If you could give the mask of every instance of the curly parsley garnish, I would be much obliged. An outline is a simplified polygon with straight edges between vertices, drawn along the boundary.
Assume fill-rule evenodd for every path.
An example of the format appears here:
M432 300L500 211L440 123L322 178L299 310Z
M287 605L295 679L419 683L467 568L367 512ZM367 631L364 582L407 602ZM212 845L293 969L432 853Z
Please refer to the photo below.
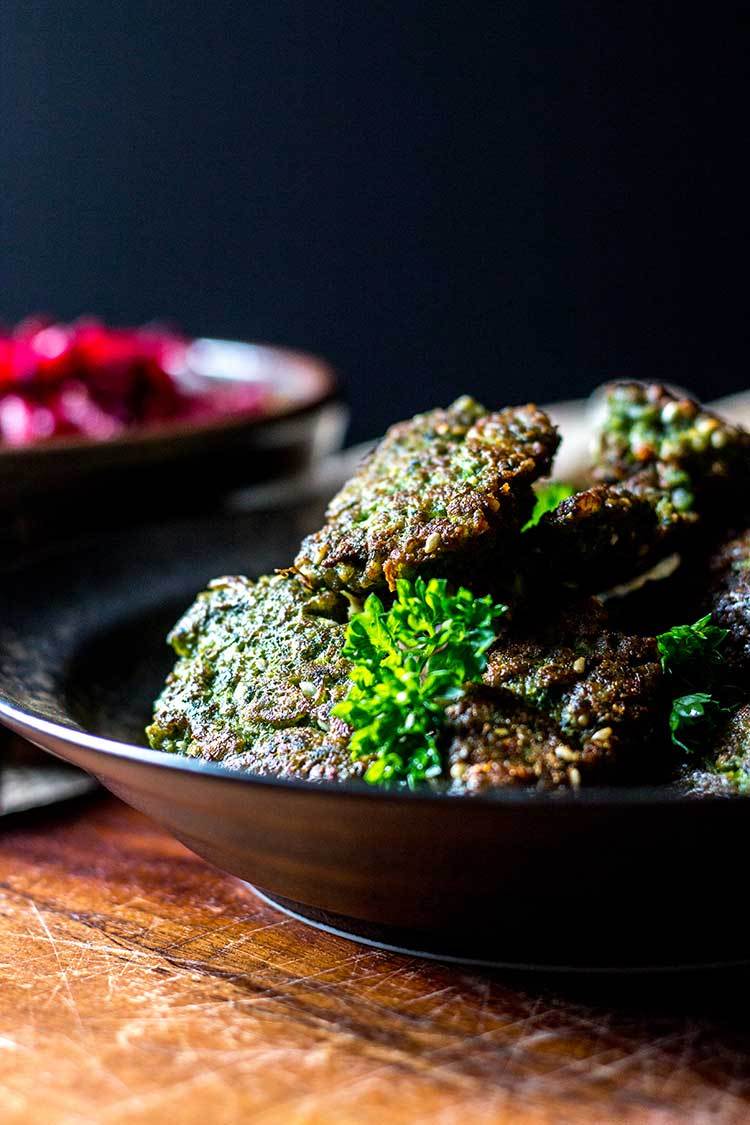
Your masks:
M686 687L714 687L717 666L721 663L721 647L727 635L727 630L710 624L712 615L708 614L691 625L677 625L656 637L662 669ZM711 735L729 711L712 692L695 690L673 699L669 721L672 743L685 752L690 753L705 751L710 744Z
M574 494L576 490L573 485L558 481L551 481L536 489L534 509L531 516L522 530L525 531L539 523L542 516L546 513L553 510L565 499Z
M460 698L467 683L479 681L487 663L487 652L496 637L496 624L508 608L487 597L477 598L463 586L450 594L445 579L417 580L413 583L404 579L398 581L395 601L388 610L374 593L348 624L343 654L353 661L348 696L333 707L333 713L353 727L350 745L353 760L370 759L364 779L373 784L404 780L411 788L424 779L438 777L444 768L437 742L446 706Z
M707 736L719 723L728 712L715 697L707 693L693 693L676 698L672 704L669 723L672 742L686 753L700 752L706 748Z
M727 630L710 624L712 614L708 614L691 625L678 625L656 637L663 671L689 673L705 663L714 664L720 660L720 649L728 633Z

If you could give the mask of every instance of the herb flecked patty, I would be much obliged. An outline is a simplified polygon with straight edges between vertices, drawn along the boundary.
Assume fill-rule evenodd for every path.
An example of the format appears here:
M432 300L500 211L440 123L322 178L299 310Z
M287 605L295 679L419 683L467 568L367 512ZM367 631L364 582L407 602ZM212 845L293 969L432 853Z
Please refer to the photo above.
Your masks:
M395 425L330 504L324 528L304 540L294 566L311 586L346 590L357 593L384 586L394 590L397 578L420 572L461 575L462 566L474 573L504 538L518 531L531 513L534 501L531 483L548 472L560 438L546 415L531 404L491 414L467 396L445 409L437 409Z
M539 713L552 723L561 743L571 752L558 755L566 766L575 766L580 780L590 774L600 778L632 774L643 745L656 734L664 708L665 684L654 637L632 636L614 631L608 626L606 613L594 599L568 606L561 613L514 624L506 635L501 635L489 655L483 682L501 696L511 697L528 710Z
M712 482L727 483L736 470L746 474L750 437L745 431L708 410L695 400L678 394L659 384L624 382L610 385L606 390L606 414L599 432L594 458L594 467L599 480L622 481L650 463L673 469L673 476L665 480L677 508L688 509L690 496L674 495L679 489L691 494L695 487L699 494L705 494Z
M554 558L557 580L585 591L600 592L638 575L672 552L700 548L708 531L726 517L727 511L747 506L746 489L750 482L750 435L701 407L695 400L677 396L661 385L625 383L608 387L605 416L598 436L593 473L601 482L562 501L558 507L544 515L528 537L531 569L544 570Z
M714 623L728 631L725 647L726 654L733 669L745 677L750 670L750 528L743 533L723 544L716 552L710 562L711 581L709 607Z
M155 706L153 722L146 731L153 748L199 757L255 772L323 778L345 777L358 774L361 768L350 760L347 726L330 714L332 705L345 694L349 663L341 654L345 636L338 596L329 592L315 596L295 577L279 575L252 580L241 577L220 578L211 583L172 630L168 639L179 657Z
M523 706L518 700L488 690L472 689L460 701L448 707L446 733L449 740L446 749L448 770L454 792L472 792L512 786L565 787L577 788L582 782L579 750L567 742L556 725L545 713Z

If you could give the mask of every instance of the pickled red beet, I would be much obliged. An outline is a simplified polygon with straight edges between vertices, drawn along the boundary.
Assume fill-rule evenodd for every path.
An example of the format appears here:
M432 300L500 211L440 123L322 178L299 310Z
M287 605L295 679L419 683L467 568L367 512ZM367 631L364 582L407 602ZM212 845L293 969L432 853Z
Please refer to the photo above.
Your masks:
M155 425L177 420L206 420L218 415L262 412L268 393L256 384L219 385L209 392L199 393L185 384L176 373L184 368L188 341L177 334L147 328L129 329L110 328L91 318L67 325L38 317L26 319L8 333L0 332L0 444L19 446L71 435L105 441L128 428Z
M56 420L54 413L45 406L35 405L16 394L8 394L0 397L0 440L13 445L21 445L47 439L55 434Z

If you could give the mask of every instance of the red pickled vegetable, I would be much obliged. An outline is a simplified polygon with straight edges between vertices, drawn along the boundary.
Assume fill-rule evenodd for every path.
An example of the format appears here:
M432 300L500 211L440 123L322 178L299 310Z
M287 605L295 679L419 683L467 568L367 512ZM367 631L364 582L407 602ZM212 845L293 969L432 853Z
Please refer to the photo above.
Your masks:
M268 389L253 383L222 384L200 391L184 378L189 341L175 333L148 327L131 329L112 328L92 319L66 324L35 318L21 322L11 332L0 331L0 444L20 446L73 435L103 441L134 427L149 427L179 420L205 420L217 415L260 413L266 404Z

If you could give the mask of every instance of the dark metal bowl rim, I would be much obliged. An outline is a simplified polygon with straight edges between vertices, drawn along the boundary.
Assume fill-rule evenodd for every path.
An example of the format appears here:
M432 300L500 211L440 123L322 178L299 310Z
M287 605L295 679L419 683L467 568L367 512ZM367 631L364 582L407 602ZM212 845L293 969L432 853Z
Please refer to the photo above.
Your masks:
M469 808L525 805L541 803L556 807L572 808L581 804L608 807L651 806L741 804L747 799L741 795L702 794L690 795L662 786L622 788L600 787L570 791L504 789L470 796L430 790L385 790L360 782L314 781L257 774L228 768L217 763L183 757L92 734L71 726L49 720L31 710L16 707L0 698L0 722L39 745L36 736L42 736L41 743L45 748L49 738L89 750L104 757L167 770L174 770L211 777L224 782L280 790L291 790L312 796L321 792L385 803L422 802L441 804L459 800Z

